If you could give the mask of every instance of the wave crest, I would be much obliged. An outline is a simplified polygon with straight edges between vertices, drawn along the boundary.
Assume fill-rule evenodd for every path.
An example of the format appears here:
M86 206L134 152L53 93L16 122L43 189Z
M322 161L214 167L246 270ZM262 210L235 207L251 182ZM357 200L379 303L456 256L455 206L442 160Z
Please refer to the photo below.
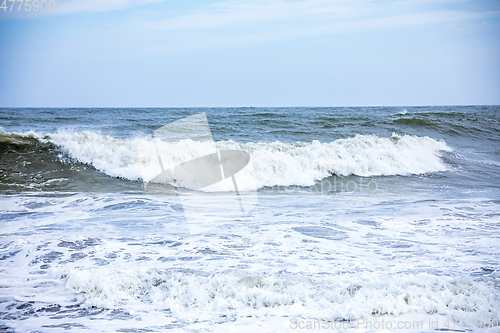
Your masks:
M294 185L309 186L322 179L332 175L343 176L355 175L365 177L391 175L403 175L420 174L445 171L447 167L441 158L442 151L452 151L445 142L426 137L394 134L390 137L384 138L368 135L360 135L327 143L317 141L288 143L277 141L270 143L255 142L239 143L231 140L215 142L215 146L222 150L241 150L250 154L250 164L236 175L241 190L253 190L268 186L289 186ZM142 180L141 170L158 162L156 151L161 150L165 165L173 166L207 154L213 147L213 143L184 140L173 142L166 142L150 137L118 138L89 131L79 132L60 132L43 136L30 132L22 135L2 133L2 138L10 144L29 145L35 138L40 142L49 142L75 161L87 164L110 176L133 180ZM212 190L227 190L223 186Z

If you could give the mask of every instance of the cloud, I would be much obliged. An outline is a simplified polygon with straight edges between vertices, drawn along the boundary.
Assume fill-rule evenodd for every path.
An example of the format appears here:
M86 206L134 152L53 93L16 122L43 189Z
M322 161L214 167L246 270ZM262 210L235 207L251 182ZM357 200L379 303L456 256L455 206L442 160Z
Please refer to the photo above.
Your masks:
M205 6L190 14L160 20L143 22L145 26L155 30L194 30L198 29L209 30L231 27L237 27L250 22L255 30L260 27L259 23L271 23L278 30L294 30L298 27L311 31L325 31L358 30L384 27L406 26L475 19L486 17L499 16L498 11L469 11L455 8L449 9L450 0L423 0L420 7L415 0L401 0L380 2L371 0L297 0L293 1L273 0L242 0L220 2Z
M331 11L338 18L327 18L325 13L314 14L315 10L311 7L309 13L301 15L297 6L279 13L275 12L264 13L238 10L245 4L241 2L235 7L226 7L232 9L226 11L221 8L211 9L207 12L177 17L171 19L152 22L138 22L134 27L134 31L141 31L143 36L147 35L157 42L137 51L156 54L169 54L237 47L319 36L344 34L354 32L361 32L383 30L393 31L407 27L434 25L440 26L453 23L465 22L496 17L500 17L500 11L488 11L478 12L462 10L438 10L416 13L399 13L386 7L367 12L352 7L343 11ZM250 22L242 29L236 29L240 24ZM275 1L276 6L285 5L280 1ZM273 1L259 1L268 5ZM320 6L321 1L315 2ZM296 1L302 3L306 1ZM206 21L201 20L206 17ZM202 30L201 35L198 30Z
M327 33L356 31L376 29L393 28L432 24L451 22L456 22L479 19L483 18L496 17L500 16L500 11L478 12L456 11L437 11L435 12L430 12L383 17L343 23L322 26L311 30L311 32L322 33Z
M212 29L222 27L233 24L289 20L293 19L304 20L315 18L325 18L344 17L358 13L362 9L362 5L372 1L366 0L299 0L293 1L271 0L259 0L255 1L233 1L216 3L209 6L205 6L202 11L182 16L156 21L150 25L157 29L170 30L193 29Z

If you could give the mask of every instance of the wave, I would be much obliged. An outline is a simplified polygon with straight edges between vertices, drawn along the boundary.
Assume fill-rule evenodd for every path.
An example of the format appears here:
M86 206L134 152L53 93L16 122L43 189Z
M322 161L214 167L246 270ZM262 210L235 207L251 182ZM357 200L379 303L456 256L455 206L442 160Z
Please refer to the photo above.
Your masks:
M223 271L213 275L191 270L177 271L141 268L133 269L117 266L80 270L72 270L66 273L67 280L66 287L78 295L87 306L103 308L132 307L168 310L177 318L189 321L207 320L219 317L251 317L282 316L340 320L352 320L373 315L398 315L410 313L433 314L496 319L500 306L494 285L486 281L475 281L469 278L457 278L431 275L426 273L389 275L367 272L346 274L312 279L305 275L282 272L271 275L256 274L246 271Z
M435 125L434 121L430 119L420 118L401 118L394 120L394 123L399 124L409 125L420 126L431 126L431 127Z
M215 146L220 150L241 150L250 154L250 164L237 175L240 190L253 190L268 186L288 186L292 185L309 186L322 179L332 175L343 176L353 175L362 177L421 174L445 171L447 167L441 157L442 152L452 150L445 142L426 137L394 134L390 137L382 138L370 135L356 135L351 138L324 143L318 141L287 143L277 141L270 143L257 142L239 143L231 140L215 142ZM88 165L109 176L130 180L141 180L145 178L144 170L154 168L158 163L157 151L161 152L163 163L167 166L174 166L204 155L215 149L213 143L184 140L176 142L166 142L147 136L131 138L118 138L89 131L77 132L62 131L55 133L43 135L32 132L22 134L10 133L0 133L0 152L4 155L10 151L12 160L18 158L11 153L23 151L26 156L30 153L45 154L45 160L50 160L60 168L66 168L70 165L79 164ZM221 185L210 190L231 190Z
M479 117L476 115L465 112L428 112L416 111L409 112L405 110L387 119L382 122L387 125L393 125L399 130L414 130L418 129L428 132L429 130L447 136L458 137L468 137L484 139L491 139L498 136L498 118L494 115L484 115L484 117Z

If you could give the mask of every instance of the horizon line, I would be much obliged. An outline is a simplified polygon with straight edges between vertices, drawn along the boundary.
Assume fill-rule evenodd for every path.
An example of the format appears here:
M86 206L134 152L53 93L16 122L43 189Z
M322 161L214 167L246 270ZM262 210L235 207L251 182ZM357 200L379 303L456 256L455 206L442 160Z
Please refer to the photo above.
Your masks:
M204 108L209 109L217 108L221 109L248 108L346 108L350 107L354 108L373 107L443 107L458 106L462 107L473 106L500 106L500 104L429 104L413 105L409 104L407 105L335 105L313 106L309 105L287 106L288 105L280 106L0 106L0 109L34 109L38 108L51 109L87 109L91 108L100 109L129 109L134 108L147 109L162 108L179 109L183 108L198 109Z

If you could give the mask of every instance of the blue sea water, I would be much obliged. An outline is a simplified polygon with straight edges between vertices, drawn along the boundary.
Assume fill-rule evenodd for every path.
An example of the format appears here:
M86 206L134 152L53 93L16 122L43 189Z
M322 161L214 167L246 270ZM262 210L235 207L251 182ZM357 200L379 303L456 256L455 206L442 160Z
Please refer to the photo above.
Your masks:
M0 327L6 332L113 331L121 332L164 331L280 331L299 330L315 323L330 328L346 322L361 330L376 329L383 319L395 326L415 321L414 331L449 329L479 331L487 326L497 331L500 314L500 106L434 106L426 107L295 108L0 109ZM155 194L145 188L145 171L158 162L148 152L160 149L166 162L174 165L202 156L215 147L220 150L240 150L249 153L251 163L235 177L245 212L230 207L236 202L231 181L195 191L167 183ZM214 144L186 139L161 143L152 133L168 123L205 112ZM186 135L196 130L196 126L186 129Z

